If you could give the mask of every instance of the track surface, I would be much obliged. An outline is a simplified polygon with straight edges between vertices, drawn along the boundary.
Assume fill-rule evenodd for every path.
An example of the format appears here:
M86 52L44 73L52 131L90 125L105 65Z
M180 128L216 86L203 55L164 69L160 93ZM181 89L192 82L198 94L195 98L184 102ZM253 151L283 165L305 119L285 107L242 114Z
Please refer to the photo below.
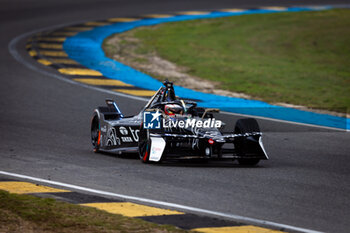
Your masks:
M328 232L347 232L350 227L348 219L350 215L349 195L350 191L349 165L350 161L350 133L318 129L310 127L260 120L262 130L267 131L263 139L271 160L262 162L258 168L245 168L226 163L212 163L206 164L186 163L157 165L143 165L138 160L108 155L95 154L91 151L89 130L90 118L93 109L98 105L104 104L104 99L111 95L66 83L30 70L15 60L8 51L8 44L15 37L27 32L54 25L115 17L139 15L149 13L161 13L178 11L261 6L262 2L257 0L249 1L163 1L42 1L18 1L2 0L0 8L0 34L1 67L0 104L1 108L0 121L0 170L33 176L124 194L160 200L261 219ZM136 113L144 103L126 98L117 97L120 107L127 115ZM345 1L308 1L283 1L285 5L325 4L348 3ZM41 69L51 70L38 64L25 53L25 41L19 41L18 50L26 60ZM233 123L237 117L220 115L232 124L227 126L233 128ZM282 1L264 1L265 5L281 5Z

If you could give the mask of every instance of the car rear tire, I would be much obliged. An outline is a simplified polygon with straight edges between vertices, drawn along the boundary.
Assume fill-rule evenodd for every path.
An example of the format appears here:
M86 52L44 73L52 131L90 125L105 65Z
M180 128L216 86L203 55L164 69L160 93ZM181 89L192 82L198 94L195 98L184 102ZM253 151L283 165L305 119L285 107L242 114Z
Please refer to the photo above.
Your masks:
M235 129L234 132L236 134L240 134L256 132L260 132L260 128L257 121L253 118L247 118L243 119L239 119L236 123ZM239 158L238 161L240 165L251 166L257 165L259 163L260 159L256 158ZM245 151L244 153L245 138L237 138L234 143L236 149L238 154L244 156Z

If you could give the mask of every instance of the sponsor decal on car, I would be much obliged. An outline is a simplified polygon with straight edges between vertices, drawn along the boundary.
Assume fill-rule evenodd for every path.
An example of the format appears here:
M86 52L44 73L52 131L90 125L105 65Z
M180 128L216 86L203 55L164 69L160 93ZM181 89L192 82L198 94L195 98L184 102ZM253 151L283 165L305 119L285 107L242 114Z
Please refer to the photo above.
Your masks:
M121 140L124 142L133 142L133 139L130 137L121 137Z
M121 144L120 140L116 135L116 131L114 127L112 127L108 129L107 136L107 140L106 145L109 146L114 146L119 145Z
M133 138L133 139L136 143L137 141L138 143L139 137L138 134L139 136L139 131L141 130L137 129L132 129L130 126L129 129Z
M122 135L128 135L128 131L125 127L121 126L120 128L119 126L119 130Z

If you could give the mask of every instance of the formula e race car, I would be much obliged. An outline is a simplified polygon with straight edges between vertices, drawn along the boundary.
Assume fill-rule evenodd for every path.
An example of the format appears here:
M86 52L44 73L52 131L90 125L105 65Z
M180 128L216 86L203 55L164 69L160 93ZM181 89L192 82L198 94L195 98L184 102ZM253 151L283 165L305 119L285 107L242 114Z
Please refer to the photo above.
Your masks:
M134 116L124 117L114 100L108 99L106 101L107 106L95 108L91 123L91 138L94 151L99 152L125 153L129 152L138 153L142 162L159 162L164 160L177 159L184 159L199 158L208 160L213 159L221 160L222 159L237 159L240 164L245 165L256 165L259 161L269 159L263 146L262 137L257 121L252 118L239 119L236 123L234 132L224 133L223 131L224 123L214 118L214 113L219 111L216 109L207 109L198 107L196 102L189 100L180 99L176 96L172 83L168 81L164 81L164 86L160 87L154 95L143 108L140 113Z

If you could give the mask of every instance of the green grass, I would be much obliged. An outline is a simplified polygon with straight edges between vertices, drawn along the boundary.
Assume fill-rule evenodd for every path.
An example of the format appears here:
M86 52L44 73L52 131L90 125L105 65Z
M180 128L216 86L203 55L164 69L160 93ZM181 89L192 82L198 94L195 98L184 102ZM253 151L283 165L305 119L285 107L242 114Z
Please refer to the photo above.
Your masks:
M140 219L130 218L119 215L112 214L92 208L60 202L53 199L43 198L38 198L33 196L12 194L0 190L0 232L77 232L153 232L187 232L171 226L163 225L159 225L147 222Z
M151 27L139 28L127 33L141 40L136 51L141 54L155 52L161 57L180 65L189 68L189 74L217 82L220 88L248 94L255 98L272 103L281 102L341 112L346 112L350 107L350 9L338 9L325 11L235 16L234 17L169 23Z

